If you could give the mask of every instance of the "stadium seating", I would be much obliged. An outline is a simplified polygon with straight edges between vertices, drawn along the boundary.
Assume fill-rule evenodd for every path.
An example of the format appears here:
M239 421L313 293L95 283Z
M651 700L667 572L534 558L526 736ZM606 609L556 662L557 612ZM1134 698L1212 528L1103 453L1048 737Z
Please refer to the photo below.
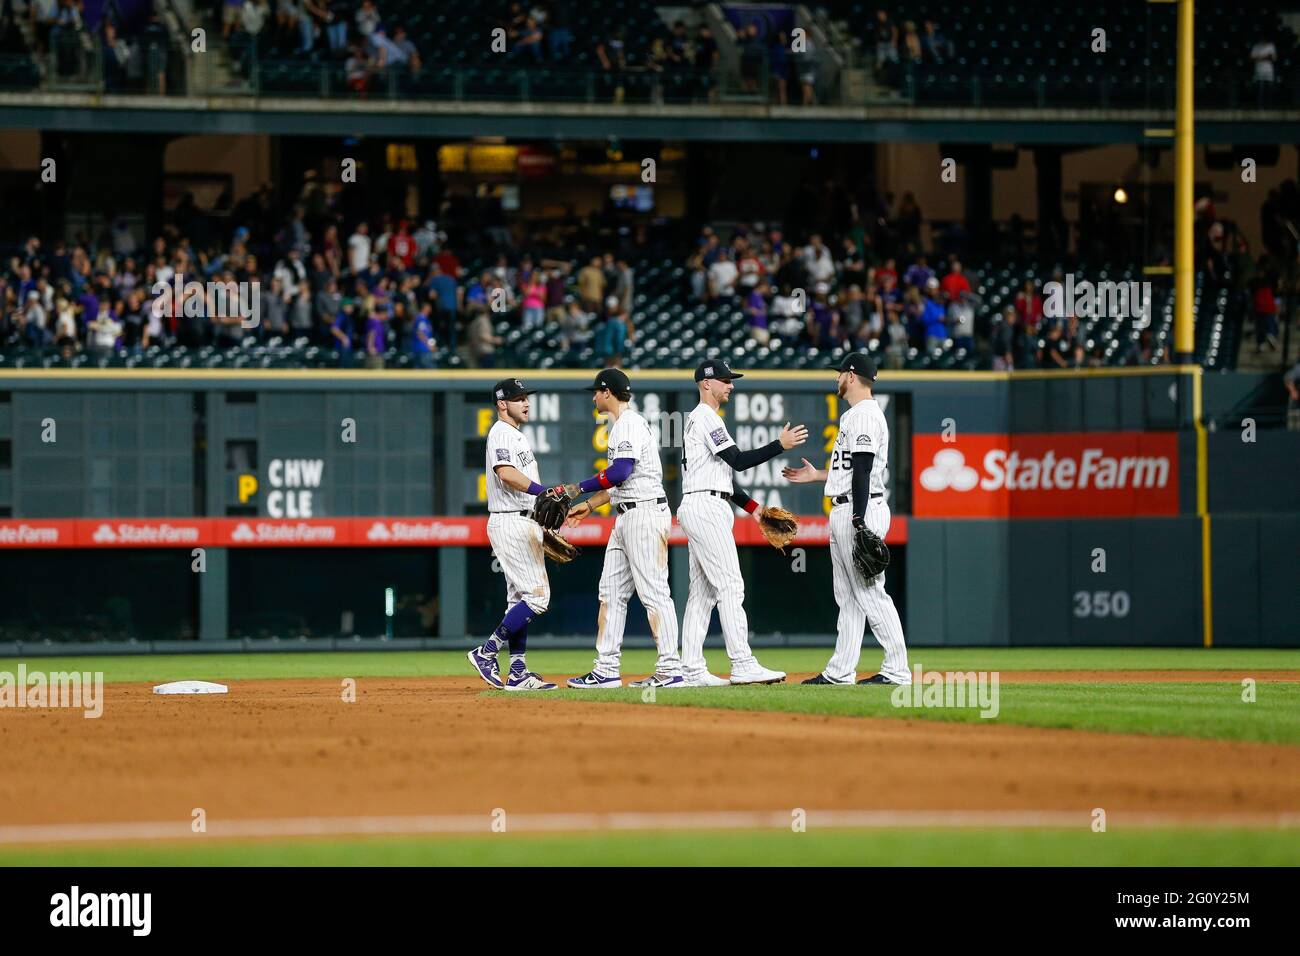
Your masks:
M687 274L679 261L667 258L634 258L635 291L631 313L635 334L625 353L625 365L644 368L690 368L705 358L725 357L739 368L821 369L843 357L843 349L824 351L774 336L768 346L761 346L748 334L746 317L739 296L704 303L690 300ZM0 353L0 368L79 367L142 368L334 368L361 365L359 351L346 356L303 339L248 340L234 348L169 346L99 358L87 350L65 360L55 349L10 348ZM949 340L932 352L910 348L901 357L901 367L912 370L978 369L991 367L986 345L991 327L1027 281L1045 282L1065 263L989 262L967 263L980 303L976 316L976 351L972 355ZM496 366L531 368L582 368L600 364L590 343L563 350L558 327L548 323L523 330L517 312L496 320L494 332L505 341L495 355ZM1203 295L1205 275L1197 274L1195 359L1211 370L1235 368L1246 304L1224 289ZM1141 334L1128 319L1095 318L1080 320L1080 334L1090 355L1096 349L1103 365L1139 364ZM1151 365L1172 362L1173 294L1168 285L1152 282ZM1093 267L1072 266L1077 281L1141 281L1140 269L1103 263ZM414 361L391 328L384 366L397 369L414 367ZM432 367L462 368L465 360L444 346L431 355ZM872 339L868 349L884 368L900 365L884 354L882 343ZM483 260L469 262L465 275L477 275L493 263Z
M929 19L955 47L955 57L944 64L904 64L887 73L895 84L915 94L918 101L938 104L1059 105L1169 108L1173 105L1176 58L1176 5L1102 0L1082 6L1051 0L984 0L978 3L949 0L884 0L864 3L847 0L827 0L822 4L832 18L842 22L870 59L875 55L872 27L877 9L885 9L899 28L911 20L920 32ZM1280 20L1277 2L1267 0L1249 5L1249 16L1229 5L1198 4L1196 21L1197 107L1241 107L1290 104L1295 83L1283 84L1264 94L1254 86L1250 49L1262 36L1272 40L1277 48L1276 72L1283 81L1295 79L1294 66L1300 62L1295 34ZM1100 26L1106 29L1106 54L1092 54L1093 31Z

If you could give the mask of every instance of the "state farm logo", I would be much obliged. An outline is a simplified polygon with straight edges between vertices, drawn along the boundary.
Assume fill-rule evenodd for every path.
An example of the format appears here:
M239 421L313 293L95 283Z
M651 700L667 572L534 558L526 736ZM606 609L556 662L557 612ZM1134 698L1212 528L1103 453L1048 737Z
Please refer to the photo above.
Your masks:
M977 434L963 435L959 448L944 442L938 434L917 434L913 440L913 454L916 464L913 512L922 517L1020 517L1166 515L1179 514L1178 439L1177 432L1113 432L1107 433Z
M383 542L397 542L468 541L471 536L471 530L468 524L433 521L422 522L393 520L387 522L375 521L367 531L365 536L368 541Z
M0 545L15 544L57 544L60 540L60 532L58 527L50 526L32 526L24 523L16 525L0 525Z
M241 522L230 533L230 543L249 544L286 544L307 543L328 544L336 542L338 528L332 524L326 525L314 525L301 522L276 523L267 521L253 523Z
M156 544L160 545L197 543L200 537L200 529L194 525L180 526L162 522L160 523L119 523L115 526L105 523L99 524L91 536L91 541L96 544Z
M922 487L931 492L940 492L950 488L957 491L969 491L979 483L979 473L965 463L965 456L957 449L946 449L936 453L932 465L921 472L919 480Z
M1170 456L1108 455L1100 448L1085 448L1078 458L1067 455L1058 456L1054 449L1047 449L1040 457L999 448L988 451L983 459L984 477L966 463L963 453L953 448L936 452L931 466L923 470L919 478L922 487L931 492L939 492L949 489L960 492L971 491L978 484L983 490L994 491L1004 487L1011 490L1094 488L1103 490L1133 488L1138 489L1164 488L1169 484Z

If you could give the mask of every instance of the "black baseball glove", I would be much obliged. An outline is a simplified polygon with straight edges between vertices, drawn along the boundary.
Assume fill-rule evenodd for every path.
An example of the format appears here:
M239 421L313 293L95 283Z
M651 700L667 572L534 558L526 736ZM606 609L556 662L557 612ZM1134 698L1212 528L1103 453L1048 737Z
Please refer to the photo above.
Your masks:
M890 561L890 552L884 540L860 523L855 522L853 553L853 562L864 581L869 583L875 576L884 572Z
M531 517L546 530L557 531L563 524L574 501L563 486L557 486L546 491L536 497Z

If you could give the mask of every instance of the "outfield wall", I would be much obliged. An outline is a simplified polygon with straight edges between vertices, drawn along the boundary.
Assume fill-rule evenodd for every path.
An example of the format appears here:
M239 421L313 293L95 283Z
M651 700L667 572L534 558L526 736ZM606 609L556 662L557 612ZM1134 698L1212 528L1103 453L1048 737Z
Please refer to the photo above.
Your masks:
M491 629L500 618L503 584L486 542L482 476L490 384L508 373L540 388L529 430L545 483L580 479L605 465L605 429L590 407L589 372L0 372L0 596L0 641L39 651L90 638L106 649L353 646L392 633L393 645L456 646ZM1251 387L1245 376L1202 376L1199 370L1144 369L1082 373L884 373L877 389L891 427L891 586L913 645L1300 645L1300 482L1300 435L1266 427L1249 436L1203 426L1232 411ZM740 479L756 496L804 515L802 536L787 556L759 542L747 521L736 522L755 643L831 643L836 609L831 598L825 500L818 488L787 485L774 462ZM742 447L765 443L786 420L808 424L813 439L799 452L822 466L844 405L834 394L834 375L756 371L740 382L726 419ZM579 528L580 559L552 572L553 606L532 632L588 646L596 614L595 586L612 517ZM689 372L633 373L638 401L659 430L670 501L679 502L680 423L696 401ZM671 551L672 587L681 610L688 575L685 541L676 533ZM643 614L632 609L629 640L649 640Z

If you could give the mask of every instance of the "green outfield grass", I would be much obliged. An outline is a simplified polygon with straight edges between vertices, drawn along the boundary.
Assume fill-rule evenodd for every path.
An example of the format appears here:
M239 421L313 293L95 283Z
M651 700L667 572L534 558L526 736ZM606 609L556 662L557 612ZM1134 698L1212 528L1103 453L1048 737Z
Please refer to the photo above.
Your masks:
M103 671L107 682L158 682L183 679L220 680L446 676L472 676L462 650L431 651L258 653L250 654L22 657L29 669ZM911 651L911 664L937 670L1011 670L1300 669L1300 650L1169 648L916 648ZM593 651L537 649L529 653L529 666L547 676L574 676L591 669ZM759 651L760 659L768 666L794 673L814 673L826 665L830 648L774 648ZM654 651L634 648L624 654L625 675L646 674L654 668ZM867 674L879 663L879 651L868 642L860 669ZM714 673L728 671L725 654L719 649L706 654ZM15 671L20 658L0 657L0 670Z
M765 831L666 833L590 833L570 835L511 835L312 840L283 843L189 843L160 845L0 850L0 866L505 866L509 865L638 866L869 866L892 865L933 866L1293 866L1300 862L1300 830L1153 830L1095 833L1082 828L1078 831L1053 830L951 831L921 830L832 831L796 833Z
M997 716L985 718L979 705L960 707L896 707L891 699L895 688L877 686L813 687L786 684L760 687L695 688L657 692L652 703L636 688L600 691L560 690L547 695L547 700L591 700L649 706L695 707L835 716L915 719L1178 736L1300 745L1300 683L1258 684L1254 703L1242 702L1242 688L1234 682L1220 683L1000 684ZM484 691L492 696L514 696L502 691Z

